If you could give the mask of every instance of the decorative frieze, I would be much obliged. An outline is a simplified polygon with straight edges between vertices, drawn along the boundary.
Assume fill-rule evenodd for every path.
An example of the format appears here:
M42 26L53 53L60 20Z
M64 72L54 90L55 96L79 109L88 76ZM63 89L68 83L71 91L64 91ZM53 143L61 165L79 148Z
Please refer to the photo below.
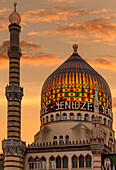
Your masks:
M13 155L23 157L25 152L26 147L26 143L20 140L12 139L6 139L8 140L4 139L2 142L2 148L5 156L8 155Z
M8 101L9 100L16 100L21 101L23 96L23 88L22 88L18 86L13 86L15 85L9 86L7 85L5 94Z

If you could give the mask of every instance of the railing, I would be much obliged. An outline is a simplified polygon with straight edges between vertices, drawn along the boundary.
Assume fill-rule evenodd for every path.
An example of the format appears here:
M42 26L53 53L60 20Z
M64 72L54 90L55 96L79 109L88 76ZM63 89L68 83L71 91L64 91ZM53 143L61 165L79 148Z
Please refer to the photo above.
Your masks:
M48 147L46 148L51 147L58 147L73 146L83 146L81 145L85 146L83 145L89 145L90 143L90 141L86 140L81 140L83 141L79 140L81 141L73 141L63 142L65 141L57 142L58 141L52 142L40 143L34 144L34 143L30 145L28 145L28 148L45 148Z

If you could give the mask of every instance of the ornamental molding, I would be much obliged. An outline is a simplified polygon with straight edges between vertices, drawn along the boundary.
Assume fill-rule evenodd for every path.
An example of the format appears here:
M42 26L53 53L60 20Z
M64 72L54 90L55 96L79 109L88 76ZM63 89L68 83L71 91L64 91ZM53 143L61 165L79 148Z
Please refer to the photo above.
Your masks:
M4 139L2 142L2 147L5 157L7 155L11 155L23 157L25 153L26 147L26 143L20 140L10 139L6 139L8 140Z
M23 96L23 88L20 88L22 87L12 85L10 86L7 85L5 92L5 93L7 100L16 100L21 101Z

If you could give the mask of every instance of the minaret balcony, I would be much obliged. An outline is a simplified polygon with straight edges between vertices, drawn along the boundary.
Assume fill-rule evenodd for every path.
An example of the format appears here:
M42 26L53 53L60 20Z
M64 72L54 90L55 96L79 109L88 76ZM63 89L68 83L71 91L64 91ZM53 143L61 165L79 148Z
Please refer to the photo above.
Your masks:
M20 88L22 87L11 85L13 86L7 86L6 88L6 92L5 93L8 100L12 99L15 100L13 99L21 100L23 96L23 88Z

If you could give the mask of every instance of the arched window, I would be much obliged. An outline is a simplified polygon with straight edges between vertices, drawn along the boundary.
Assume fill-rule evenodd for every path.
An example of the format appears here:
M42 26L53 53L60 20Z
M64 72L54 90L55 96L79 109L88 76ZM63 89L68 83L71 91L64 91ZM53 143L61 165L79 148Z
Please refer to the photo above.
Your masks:
M89 120L89 115L87 114L84 115L84 120L87 121Z
M86 167L91 167L91 159L90 155L87 155L86 158Z
M29 169L34 169L34 161L32 157L30 157L29 160Z
M55 169L55 158L52 156L50 159L50 169Z
M70 120L74 120L74 114L72 113L70 113Z
M99 118L102 122L102 117L100 116L99 117Z
M92 115L91 120L95 119L94 118L94 115Z
M66 113L63 113L63 120L67 120L67 116Z
M49 117L47 115L46 117L46 123L50 122L49 121Z
M77 159L78 158L74 155L72 158L72 168L78 168Z
M65 155L63 158L63 168L68 168L68 159Z
M57 144L57 136L54 136L53 140L54 144Z
M62 144L63 142L63 136L60 136L59 139L59 143Z
M59 121L60 120L60 116L57 112L56 117L56 121Z
M82 120L82 118L81 113L78 113L77 116L77 120Z
M54 120L54 116L52 115L49 117L51 118L51 122L55 121Z
M65 138L66 143L69 143L69 136L67 134Z
M106 125L106 118L103 119L103 124Z
M61 168L61 158L58 156L56 159L56 168Z
M35 159L35 169L39 169L40 168L39 163L39 158L37 156Z
M81 155L79 158L79 168L84 168L84 157Z
M43 157L41 159L41 169L46 169L46 159L47 158Z

